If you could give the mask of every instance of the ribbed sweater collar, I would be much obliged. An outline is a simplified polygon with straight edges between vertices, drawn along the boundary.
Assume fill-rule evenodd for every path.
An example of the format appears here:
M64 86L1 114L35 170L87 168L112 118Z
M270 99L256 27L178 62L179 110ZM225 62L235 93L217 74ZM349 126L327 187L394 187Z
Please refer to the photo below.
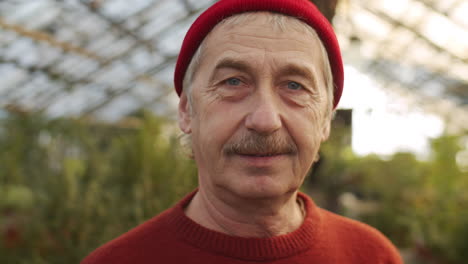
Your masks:
M172 232L181 239L195 247L228 257L246 260L259 261L264 261L285 258L298 254L308 249L317 242L322 223L319 209L311 199L303 193L299 193L298 197L304 201L306 212L306 216L301 226L296 230L287 234L274 237L264 238L248 238L232 236L208 229L200 225L189 218L184 214L184 209L195 195L196 190L181 200L168 214L169 220L174 228Z

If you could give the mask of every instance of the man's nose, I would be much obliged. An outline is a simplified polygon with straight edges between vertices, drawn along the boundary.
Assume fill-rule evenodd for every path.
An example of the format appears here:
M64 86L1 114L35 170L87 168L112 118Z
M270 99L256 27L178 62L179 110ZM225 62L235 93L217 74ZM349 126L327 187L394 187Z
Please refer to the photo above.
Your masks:
M278 104L275 99L274 95L273 95L268 92L257 92L257 95L253 98L251 107L245 122L246 128L253 130L258 133L264 134L268 134L280 129L282 125L282 122Z

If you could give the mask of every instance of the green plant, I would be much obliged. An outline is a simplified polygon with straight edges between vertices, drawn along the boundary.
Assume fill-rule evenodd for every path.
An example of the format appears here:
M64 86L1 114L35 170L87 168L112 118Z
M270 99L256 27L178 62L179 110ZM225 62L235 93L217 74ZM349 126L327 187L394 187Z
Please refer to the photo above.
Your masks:
M359 215L359 220L366 222L380 230L401 248L410 248L420 258L422 263L463 263L468 257L467 253L468 245L466 239L468 232L468 196L466 191L468 187L468 173L462 171L456 162L455 156L461 149L460 140L462 136L443 136L432 141L431 157L426 161L419 160L411 153L396 153L390 157L384 158L374 155L359 157L352 153L349 148L344 147L336 140L327 143L322 149L325 158L316 176L318 185L326 192L333 194L335 201L343 192L350 192L355 194L364 202L375 202L378 206L374 212ZM342 210L345 214L350 212Z
M39 115L12 115L1 121L0 128L0 237L0 263L77 263L93 249L157 214L171 205L196 186L196 170L193 162L181 155L176 137L167 121L143 111L137 120L138 126L126 127L94 123L76 119L63 119L49 120Z

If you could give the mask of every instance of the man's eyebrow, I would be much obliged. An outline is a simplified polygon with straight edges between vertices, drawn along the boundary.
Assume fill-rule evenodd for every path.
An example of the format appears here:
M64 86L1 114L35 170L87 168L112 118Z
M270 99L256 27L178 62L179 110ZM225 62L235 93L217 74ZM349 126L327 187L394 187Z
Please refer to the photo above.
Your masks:
M245 62L237 59L229 58L224 58L217 63L210 78L211 81L215 78L216 72L221 69L232 69L237 70L243 72L250 72L252 71L252 67Z
M216 70L225 68L238 70L247 72L252 70L250 65L249 65L245 62L244 61L231 58L224 58L216 64L215 69Z
M277 71L277 74L282 75L290 75L299 76L304 78L308 80L313 87L317 87L317 79L316 72L312 69L306 66L294 64L290 63L280 67ZM249 64L244 61L232 58L224 58L217 63L215 67L212 75L210 78L211 82L213 80L217 71L221 69L232 69L237 70L243 72L252 72L253 70Z
M307 79L314 87L317 87L317 79L316 72L308 67L294 64L287 64L279 69L278 72L281 75L293 75L303 77Z

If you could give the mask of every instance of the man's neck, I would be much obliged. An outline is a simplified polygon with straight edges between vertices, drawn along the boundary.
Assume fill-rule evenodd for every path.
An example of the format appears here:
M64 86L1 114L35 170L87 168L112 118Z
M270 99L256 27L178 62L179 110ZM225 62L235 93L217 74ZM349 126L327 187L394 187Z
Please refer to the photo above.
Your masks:
M209 229L234 236L247 237L268 237L281 235L289 233L299 228L303 221L305 214L303 209L302 202L297 200L297 192L280 197L276 199L266 200L250 200L240 199L234 202L227 202L201 190L199 190L185 210L187 216L199 224Z

